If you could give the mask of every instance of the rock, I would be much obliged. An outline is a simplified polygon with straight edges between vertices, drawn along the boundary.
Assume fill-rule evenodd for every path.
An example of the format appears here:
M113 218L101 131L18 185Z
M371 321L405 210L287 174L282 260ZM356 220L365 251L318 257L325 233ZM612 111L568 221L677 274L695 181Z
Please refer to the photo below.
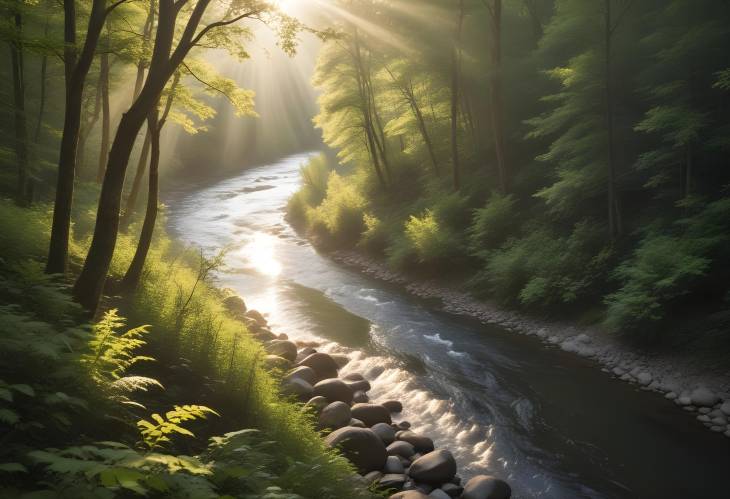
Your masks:
M642 372L638 374L637 379L638 383L643 386L648 386L652 381L652 377L649 373L645 372Z
M234 316L242 316L246 313L247 309L245 302L240 296L234 295L228 297L224 299L222 303L225 309Z
M671 391L665 394L665 398L672 400L676 399L678 396L675 392Z
M360 380L356 381L345 381L350 387L354 392L359 391L365 392L370 391L371 387L370 383L366 380Z
M425 494L427 494L431 493L434 489L431 485L422 483L416 484L414 482L413 486L413 490L416 490L421 492Z
M352 401L353 394L350 388L342 381L336 378L329 378L318 382L314 385L313 394L316 395L324 396L329 402L340 401L350 404ZM353 416L364 421L367 426L371 426L362 418L356 415L353 410Z
M294 396L301 400L308 400L312 395L312 386L306 381L300 378L293 378L282 383L281 389L283 394Z
M405 474L392 474L388 473L383 476L379 481L379 487L385 489L401 489L405 483L407 478Z
M451 499L451 496L449 495L441 489L434 489L428 496L429 498L438 499Z
M410 428L411 426L410 422L406 421L402 421L397 424L398 428L402 430L406 430Z
M276 339L276 335L270 331L265 329L261 329L253 335L256 340L263 343L271 341Z
M391 424L390 412L384 407L378 404L362 403L357 403L352 406L352 411L353 417L362 420L369 428L379 423Z
M349 405L340 401L336 401L323 408L319 416L319 428L329 428L335 430L348 425L351 419L351 414Z
M464 488L457 484L451 483L446 483L441 486L441 490L442 490L450 497L454 498L460 496Z
M381 470L385 463L387 456L386 450L384 445L377 435L371 430L366 428L344 427L335 431L326 437L325 442L328 446L339 448L345 457L362 473L367 473L371 471Z
M431 438L422 436L410 431L402 431L397 433L396 438L399 440L405 441L411 443L418 453L428 453L434 450L434 444Z
M306 347L302 349L297 353L297 355L296 362L299 363L307 357L312 354L317 353L317 352L314 348L310 347Z
M280 370L285 370L289 368L291 364L288 360L282 357L275 355L267 355L264 359L264 365L266 369L271 370L279 369Z
M339 354L332 354L331 356L332 358L335 362L339 369L343 367L349 363L350 359L350 358L345 355Z
M509 499L511 496L511 487L504 481L494 477L485 475L478 475L469 480L464 487L463 493L461 497L464 499Z
M297 351L296 346L292 341L276 339L271 341L266 347L267 352L273 355L277 355L281 357L285 358L291 362L295 361L297 355Z
M619 376L623 376L625 373L625 371L619 367L615 367L612 371L614 375Z
M679 397L675 399L675 401L678 405L683 406L689 406L692 402L691 398L687 395L680 395Z
M357 427L362 428L367 428L367 427L361 420L352 418L350 421L349 426Z
M386 463L383 469L384 473L388 473L403 474L405 470L404 471L404 466L398 456L391 456L393 455L387 457Z
M314 411L315 414L318 414L329 404L326 398L321 396L315 396L306 403L304 407L305 409L310 408Z
M364 476L365 482L369 485L378 481L379 481L381 477L382 479L383 473L379 471L373 471L369 473L368 473Z
M390 496L389 499L428 499L427 495L419 491L413 490L409 490L405 491L399 492Z
M369 401L369 397L362 391L356 391L353 395L353 402L356 403L366 403Z
M713 406L718 400L718 396L714 393L708 389L704 387L699 387L692 391L690 396L692 404L698 406Z
M730 416L730 401L725 401L720 407L720 411L722 411L725 415Z
M726 418L722 416L718 416L711 419L711 422L715 425L722 426L726 426L727 422Z
M704 423L708 423L710 422L710 418L706 415L700 415L696 417L698 420Z
M279 333L277 337L280 340L288 340L289 338L287 334L285 333Z
M414 447L410 443L402 441L395 441L387 446L387 454L392 455L401 456L408 459L412 457L415 453Z
M267 325L267 321L266 320L261 313L256 310L248 310L245 314L245 316L253 320L257 325L262 326L262 327Z
M312 368L317 374L320 379L335 378L337 377L338 367L332 357L325 353L317 352L308 356L299 363L300 366L306 366Z
M347 382L351 382L364 380L365 378L359 373L352 373L345 375L342 379Z
M456 463L452 454L448 450L440 449L429 453L415 460L410 467L408 473L415 481L435 485L439 485L452 479L456 473Z
M372 431L376 433L380 438L386 446L389 445L395 441L395 430L391 426L386 423L378 423L371 427Z
M400 401L394 400L389 400L385 401L380 404L385 407L387 409L392 413L398 413L402 412L403 408L402 404Z
M710 413L710 409L707 407L702 407L697 411L701 414L705 415Z
M283 379L284 381L296 378L302 379L312 385L316 384L317 378L316 374L314 370L306 366L301 366L293 369L286 374Z

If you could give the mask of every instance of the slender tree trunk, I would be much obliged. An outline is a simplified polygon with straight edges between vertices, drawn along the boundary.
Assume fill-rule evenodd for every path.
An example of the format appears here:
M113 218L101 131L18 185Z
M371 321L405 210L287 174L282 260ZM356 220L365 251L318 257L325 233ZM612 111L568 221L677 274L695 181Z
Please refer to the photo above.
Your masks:
M151 135L149 127L146 132L135 174L129 194L126 200L125 206L120 223L121 230L126 231L130 224L135 211L138 197L147 168L150 153L151 139Z
M139 283L147 256L150 248L158 211L159 184L160 136L172 106L176 88L180 80L180 73L176 73L166 100L165 107L161 119L156 105L148 116L147 125L149 131L151 151L147 202L145 216L138 244L132 261L122 281L122 290L127 291L134 291Z
M618 226L620 222L617 219L619 214L615 188L615 180L616 176L615 169L614 146L614 128L613 105L612 72L611 54L612 44L612 27L611 0L605 0L605 86L606 108L607 142L607 162L608 176L607 203L610 239L615 239L619 234Z
M110 137L110 119L109 82L109 57L108 52L103 52L100 57L100 81L102 121L101 143L98 161L97 175L96 179L97 183L101 183L104 174L109 153Z
M47 273L65 273L67 264L72 204L76 169L77 148L81 123L81 115L84 85L106 17L106 0L93 0L84 46L77 60L76 41L76 23L75 0L64 0L64 38L65 44L64 61L66 77L66 90L64 124L60 149L57 184L48 259L46 269Z
M40 137L45 110L46 101L47 67L48 56L44 53L41 59L40 80L40 88L39 105L38 116L34 136L34 140L37 144L40 140ZM48 37L49 27L49 22L47 17L44 28L44 37Z
M151 150L150 161L148 194L145 215L138 244L132 261L122 281L122 289L127 292L135 290L138 285L151 244L158 211L158 198L159 184L158 171L160 155L160 127L158 121L158 110L154 108L148 119L148 129L151 130L150 137Z
M429 134L422 112L415 97L415 95L412 89L408 89L407 92L410 105L418 124L419 130L426 145L430 160L436 176L439 176L439 169L432 141Z
M508 189L508 179L505 155L504 137L503 108L501 65L501 28L502 6L501 0L493 0L491 5L490 12L492 24L490 51L491 66L489 95L490 99L490 110L496 159L498 170L500 190L506 193Z
M154 47L149 70L145 83L138 97L121 119L112 144L100 195L94 232L86 260L73 289L74 298L89 312L95 313L104 289L108 270L114 253L119 227L119 218L124 181L129 160L137 135L157 101L168 80L195 44L196 31L211 0L199 0L194 4L174 50L173 45L179 4L171 0L160 0L159 14Z
M463 21L464 9L464 4L463 0L459 0L459 13L458 13L456 34L452 50L451 85L451 132L450 136L451 142L451 151L453 171L453 188L458 191L460 188L460 165L458 147L458 119L460 75L460 55L461 33Z
M16 37L10 44L13 87L14 109L15 142L14 147L17 161L18 173L16 192L16 201L18 205L24 206L28 203L27 194L28 177L27 166L28 161L27 146L27 129L25 107L25 90L22 36L22 14L16 10L13 14L13 19Z

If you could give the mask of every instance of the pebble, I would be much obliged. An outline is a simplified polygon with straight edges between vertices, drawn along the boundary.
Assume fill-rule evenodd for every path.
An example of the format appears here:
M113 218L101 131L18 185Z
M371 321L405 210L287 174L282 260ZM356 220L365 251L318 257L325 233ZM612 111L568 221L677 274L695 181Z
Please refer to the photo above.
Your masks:
M638 383L644 386L645 386L649 385L652 381L652 377L649 373L645 372L640 372L637 377Z
M730 401L726 401L720 406L720 410L725 414L728 416L730 416Z

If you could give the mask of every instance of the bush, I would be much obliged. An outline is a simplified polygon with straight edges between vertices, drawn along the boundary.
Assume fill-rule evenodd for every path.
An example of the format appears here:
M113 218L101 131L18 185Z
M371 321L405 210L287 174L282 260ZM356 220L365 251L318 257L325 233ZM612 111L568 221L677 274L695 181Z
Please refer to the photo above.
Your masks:
M287 219L295 226L301 228L305 227L307 220L307 214L308 210L319 205L325 197L327 193L327 186L329 175L333 169L324 153L311 158L300 170L301 186L299 190L291 196L287 204Z
M355 245L364 229L364 212L366 205L365 199L360 192L352 177L343 177L331 171L327 184L326 196L318 206L308 211L308 225L315 234L325 234L337 242Z
M667 305L684 295L698 292L710 277L710 270L715 268L720 276L727 274L727 246L730 242L730 199L724 199L710 204L695 216L681 220L675 224L673 235L653 230L646 234L630 257L621 263L612 274L621 282L621 288L606 298L607 310L605 324L612 331L631 331L641 328L654 329L667 314Z
M524 306L544 308L553 305L569 305L588 298L587 293L599 287L604 278L611 253L603 244L604 239L603 232L599 227L585 221L577 224L569 236L561 237L544 228L533 231L523 238L511 240L500 248L482 255L486 260L486 267L483 274L478 277L476 283L486 281L491 293L504 302L520 304Z
M513 196L497 193L493 193L483 208L474 211L472 223L468 230L469 246L470 252L475 256L485 250L497 248L504 243L517 225L514 221L517 217L515 212L516 202Z

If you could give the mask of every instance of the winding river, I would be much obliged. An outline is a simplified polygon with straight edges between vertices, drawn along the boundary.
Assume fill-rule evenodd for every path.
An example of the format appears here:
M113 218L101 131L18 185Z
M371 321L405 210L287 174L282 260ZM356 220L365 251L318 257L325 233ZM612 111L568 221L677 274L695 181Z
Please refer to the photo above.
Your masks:
M286 332L291 338L322 341L324 350L348 355L351 360L342 372L360 372L372 381L371 399L397 398L404 403L402 418L411 422L415 430L434 438L437 447L449 448L455 455L462 477L488 472L509 480L516 498L678 498L697 499L730 497L730 439L713 434L663 397L615 380L588 361L556 348L545 347L535 339L443 313L436 305L413 298L399 289L371 279L332 261L295 233L284 220L285 201L299 186L299 167L310 154L301 154L253 169L209 187L170 197L169 224L175 236L212 252L228 244L228 272L220 276L221 284L239 291L250 306L266 314L275 332Z

